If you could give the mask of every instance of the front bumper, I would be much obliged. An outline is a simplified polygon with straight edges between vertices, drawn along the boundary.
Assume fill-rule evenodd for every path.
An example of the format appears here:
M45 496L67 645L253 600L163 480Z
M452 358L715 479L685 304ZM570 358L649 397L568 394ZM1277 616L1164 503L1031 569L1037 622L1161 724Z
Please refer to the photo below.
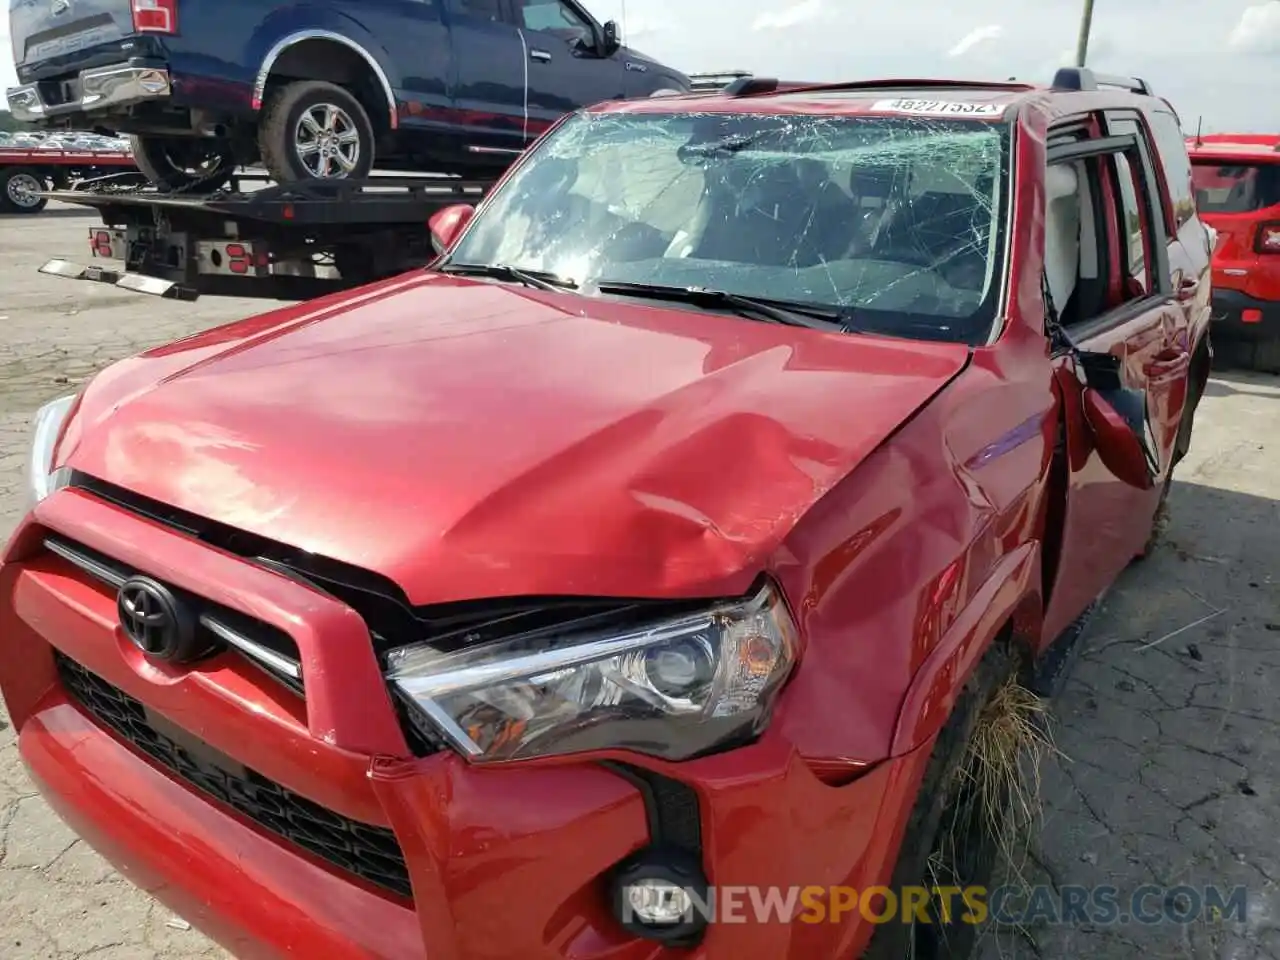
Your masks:
M606 883L614 867L651 843L653 799L596 758L475 768L450 752L414 758L405 749L364 631L330 598L75 490L61 490L42 503L16 534L0 576L0 687L18 734L19 749L42 791L70 825L140 885L246 960L303 956L389 960L646 960L677 955L627 933L611 914ZM782 738L769 735L753 746L679 765L643 761L650 771L693 788L703 867L716 887L870 886L887 882L929 748L884 764L844 787L825 786ZM60 677L55 650L160 715L163 720L326 811L393 833L407 866L412 895L396 896L273 834L236 808L211 799L94 717ZM185 669L162 668L144 659L119 633L113 594L58 556L40 552L46 531L55 531L175 584L292 629L308 672L305 702L229 653ZM699 948L678 954L691 960L816 960L855 955L872 931L854 912L835 922L790 924L768 917L712 925Z
M1215 286L1212 296L1213 335L1215 342L1236 341L1258 342L1280 340L1280 301L1258 299L1236 290ZM1251 315L1254 319L1246 320Z
M74 80L65 82L62 98L47 97L41 90L57 84L52 81L38 82L7 89L6 94L9 109L16 120L33 123L80 114L99 113L148 101L167 98L173 93L169 71L162 67L132 65L125 63L92 68L81 71Z

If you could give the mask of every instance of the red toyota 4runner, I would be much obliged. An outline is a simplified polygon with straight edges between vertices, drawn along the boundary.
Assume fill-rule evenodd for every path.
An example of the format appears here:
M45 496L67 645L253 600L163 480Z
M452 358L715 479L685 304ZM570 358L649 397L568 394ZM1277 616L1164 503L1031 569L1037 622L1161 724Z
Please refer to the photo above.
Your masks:
M1048 692L1063 675L1082 614L1147 543L1208 373L1209 249L1191 199L1187 157L1175 113L1142 84L1067 69L1049 86L910 81L806 86L750 78L718 92L602 105L566 117L514 166L481 207L441 210L433 226L445 252L430 269L226 326L116 364L38 413L29 471L30 510L10 541L0 575L0 685L33 778L64 818L131 877L242 957L522 960L801 960L967 956L976 929L931 900L880 926L849 905L848 887L986 883L995 841L981 816L1009 799L965 773L988 702L1011 682ZM739 904L778 900L778 909L727 923L731 889Z
M1280 374L1280 135L1219 134L1202 136L1189 143L1199 214L1219 234L1213 260L1214 343L1228 363Z

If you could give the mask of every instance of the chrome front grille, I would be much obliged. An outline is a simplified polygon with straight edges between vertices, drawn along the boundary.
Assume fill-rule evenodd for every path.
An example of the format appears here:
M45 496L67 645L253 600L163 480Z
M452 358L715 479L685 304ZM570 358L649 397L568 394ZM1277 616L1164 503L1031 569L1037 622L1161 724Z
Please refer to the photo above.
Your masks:
M219 605L200 597L190 596L201 631L211 653L227 649L234 650L296 692L303 693L303 680L299 653L293 639L281 630L241 613ZM48 536L44 542L45 549L116 591L131 577L140 572L91 548L60 536Z

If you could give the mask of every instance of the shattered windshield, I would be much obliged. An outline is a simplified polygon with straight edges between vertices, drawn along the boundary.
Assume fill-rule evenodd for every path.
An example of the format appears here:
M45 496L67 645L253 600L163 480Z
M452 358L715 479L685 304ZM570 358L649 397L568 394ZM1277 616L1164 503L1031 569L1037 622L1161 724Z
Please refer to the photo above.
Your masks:
M595 285L616 282L702 288L838 309L851 329L922 339L985 343L995 317L1001 283L1008 166L1008 125L972 121L907 117L728 114L583 114L571 118L533 153L486 204L449 257L452 263L493 264L573 279L588 296Z

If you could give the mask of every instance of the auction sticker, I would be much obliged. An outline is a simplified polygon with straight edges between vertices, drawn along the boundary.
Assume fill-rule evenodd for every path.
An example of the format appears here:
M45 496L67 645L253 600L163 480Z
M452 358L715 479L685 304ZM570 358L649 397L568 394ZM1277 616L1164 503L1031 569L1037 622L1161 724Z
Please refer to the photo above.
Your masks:
M939 100L908 99L879 100L872 105L872 111L898 113L922 116L950 116L988 118L1002 116L1007 106L1003 104L979 103Z

